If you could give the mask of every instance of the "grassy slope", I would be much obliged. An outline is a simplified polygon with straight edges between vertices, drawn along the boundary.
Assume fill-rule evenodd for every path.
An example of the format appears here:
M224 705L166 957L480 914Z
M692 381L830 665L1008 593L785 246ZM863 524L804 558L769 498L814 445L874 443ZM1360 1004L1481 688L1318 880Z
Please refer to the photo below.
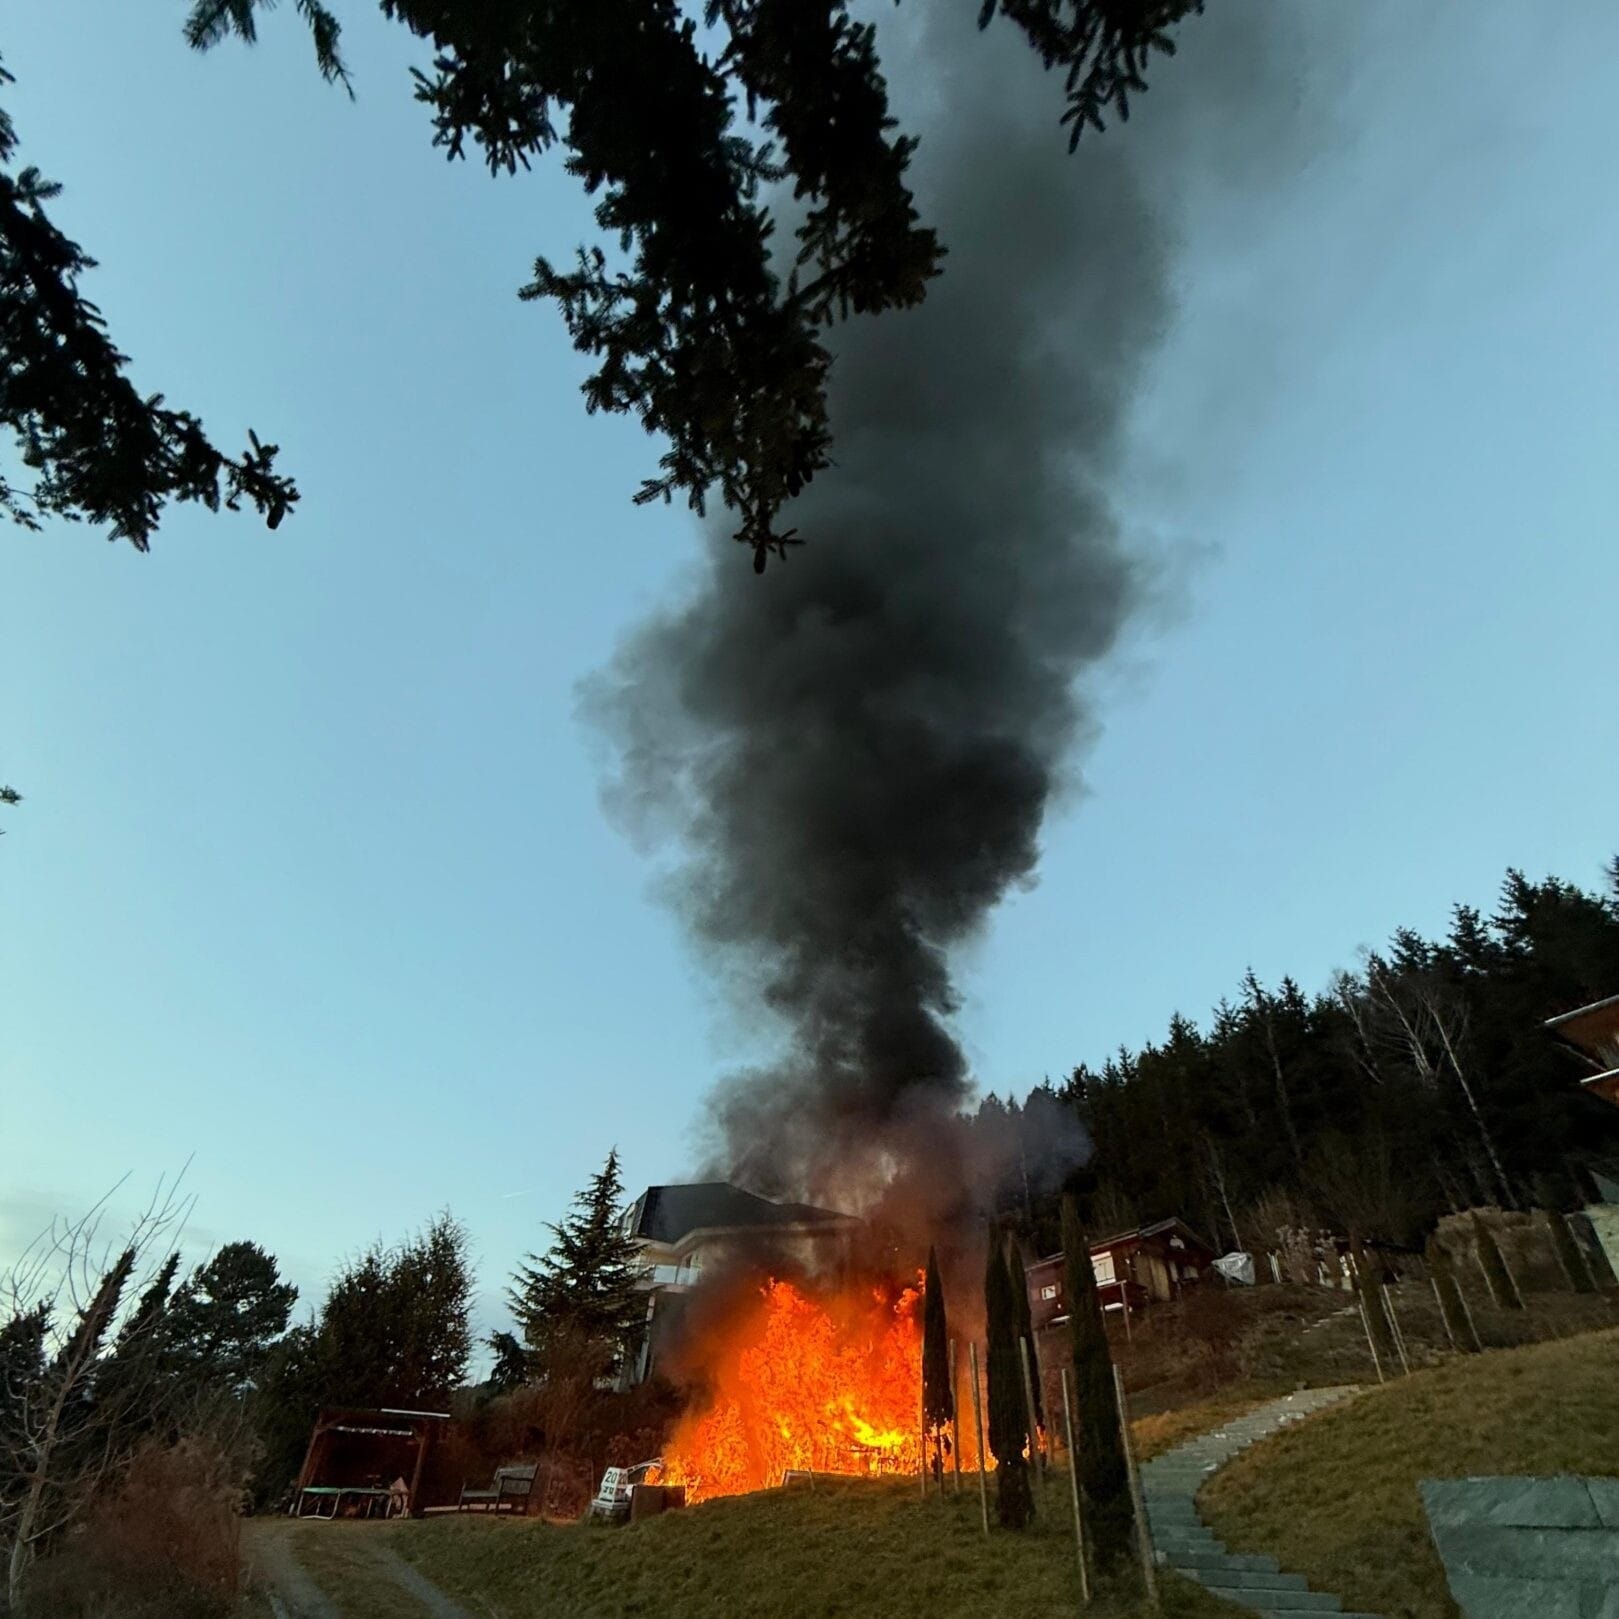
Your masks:
M914 1486L857 1482L720 1500L620 1529L451 1517L389 1528L393 1544L451 1597L503 1619L529 1619L560 1614L579 1619L655 1614L660 1619L814 1619L881 1614L887 1619L1037 1619L1072 1611L1078 1600L1066 1482L1053 1475L1036 1526L1029 1533L981 1532L976 1487L956 1499L919 1501ZM1237 1612L1189 1583L1168 1579L1164 1612L1171 1619L1238 1619ZM1121 1619L1143 1611L1133 1582L1092 1609L1099 1619Z
M1202 1493L1205 1515L1232 1549L1267 1552L1344 1598L1346 1607L1403 1619L1434 1619L1454 1613L1417 1493L1418 1479L1475 1475L1619 1472L1619 1333L1608 1331L1463 1359L1394 1382L1252 1449L1221 1472Z

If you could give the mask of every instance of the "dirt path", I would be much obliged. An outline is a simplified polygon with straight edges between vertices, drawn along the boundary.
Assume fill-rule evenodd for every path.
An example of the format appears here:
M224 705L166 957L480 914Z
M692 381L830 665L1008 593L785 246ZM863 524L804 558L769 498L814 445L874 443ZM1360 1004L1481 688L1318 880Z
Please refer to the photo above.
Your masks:
M249 1532L246 1553L255 1604L243 1612L262 1615L266 1604L274 1619L475 1619L409 1564L388 1543L380 1525L296 1524L283 1521L261 1521Z
M392 1547L379 1544L374 1549L379 1565L379 1572L415 1598L433 1619L474 1619L467 1610L450 1600L442 1591L411 1565L404 1561Z
M248 1566L250 1583L262 1591L277 1619L343 1619L342 1611L330 1601L296 1559L287 1529L280 1525L256 1525L248 1543Z

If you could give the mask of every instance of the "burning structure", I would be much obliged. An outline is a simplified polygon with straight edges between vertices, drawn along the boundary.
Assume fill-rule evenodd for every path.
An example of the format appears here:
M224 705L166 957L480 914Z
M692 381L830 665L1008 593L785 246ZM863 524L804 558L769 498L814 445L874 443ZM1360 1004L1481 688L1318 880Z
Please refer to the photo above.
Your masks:
M920 1471L923 1453L918 1410L921 1364L920 1290L917 1286L868 1285L826 1289L771 1277L731 1298L693 1333L687 1347L693 1365L700 1367L704 1387L665 1445L665 1480L685 1485L692 1500L780 1484L792 1473L872 1474Z
M650 1186L625 1212L623 1231L637 1243L648 1300L647 1326L629 1381L640 1381L657 1369L690 1389L692 1404L667 1442L661 1482L684 1485L691 1500L779 1484L789 1474L915 1472L922 1465L917 1403L921 1361L920 1278L903 1283L874 1279L860 1269L855 1248L864 1222L815 1205L769 1200L726 1181Z
M643 1381L659 1362L661 1353L678 1339L688 1295L702 1279L739 1263L839 1281L847 1272L853 1235L861 1223L853 1217L806 1204L774 1202L722 1180L695 1184L649 1186L624 1214L623 1232L637 1244L647 1297L646 1327L638 1355L628 1370L628 1382Z

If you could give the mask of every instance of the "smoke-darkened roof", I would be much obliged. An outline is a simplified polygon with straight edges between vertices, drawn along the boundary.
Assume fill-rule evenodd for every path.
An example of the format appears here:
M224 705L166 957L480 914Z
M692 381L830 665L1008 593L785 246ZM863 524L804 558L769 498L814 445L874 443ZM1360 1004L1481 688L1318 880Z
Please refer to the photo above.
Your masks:
M760 1228L805 1224L852 1223L852 1216L807 1204L774 1202L725 1181L690 1184L650 1186L631 1208L627 1235L667 1244L677 1243L693 1231L712 1228Z

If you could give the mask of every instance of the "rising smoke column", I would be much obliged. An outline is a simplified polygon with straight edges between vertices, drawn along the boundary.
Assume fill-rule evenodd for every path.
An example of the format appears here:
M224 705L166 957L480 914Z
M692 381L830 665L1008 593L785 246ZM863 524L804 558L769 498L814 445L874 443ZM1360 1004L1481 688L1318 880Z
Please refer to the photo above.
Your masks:
M1162 62L1148 104L1177 95L1154 140L1136 139L1141 119L1086 138L1073 158L1058 127L1060 88L1007 26L976 33L971 6L915 5L885 37L890 74L921 87L901 121L924 136L914 172L925 217L939 226L950 255L924 306L839 327L833 386L834 461L792 514L810 544L758 578L741 565L722 513L690 599L633 634L586 701L615 742L620 766L609 802L672 823L685 853L677 882L681 911L745 1000L779 1013L789 1038L781 1062L727 1079L710 1099L714 1170L765 1192L856 1201L896 1169L971 1095L970 1074L949 1022L957 1004L949 953L978 930L1007 890L1034 877L1043 815L1091 727L1080 678L1114 647L1145 585L1110 500L1132 399L1171 312L1170 181L1200 123L1253 98L1255 29L1192 62Z

